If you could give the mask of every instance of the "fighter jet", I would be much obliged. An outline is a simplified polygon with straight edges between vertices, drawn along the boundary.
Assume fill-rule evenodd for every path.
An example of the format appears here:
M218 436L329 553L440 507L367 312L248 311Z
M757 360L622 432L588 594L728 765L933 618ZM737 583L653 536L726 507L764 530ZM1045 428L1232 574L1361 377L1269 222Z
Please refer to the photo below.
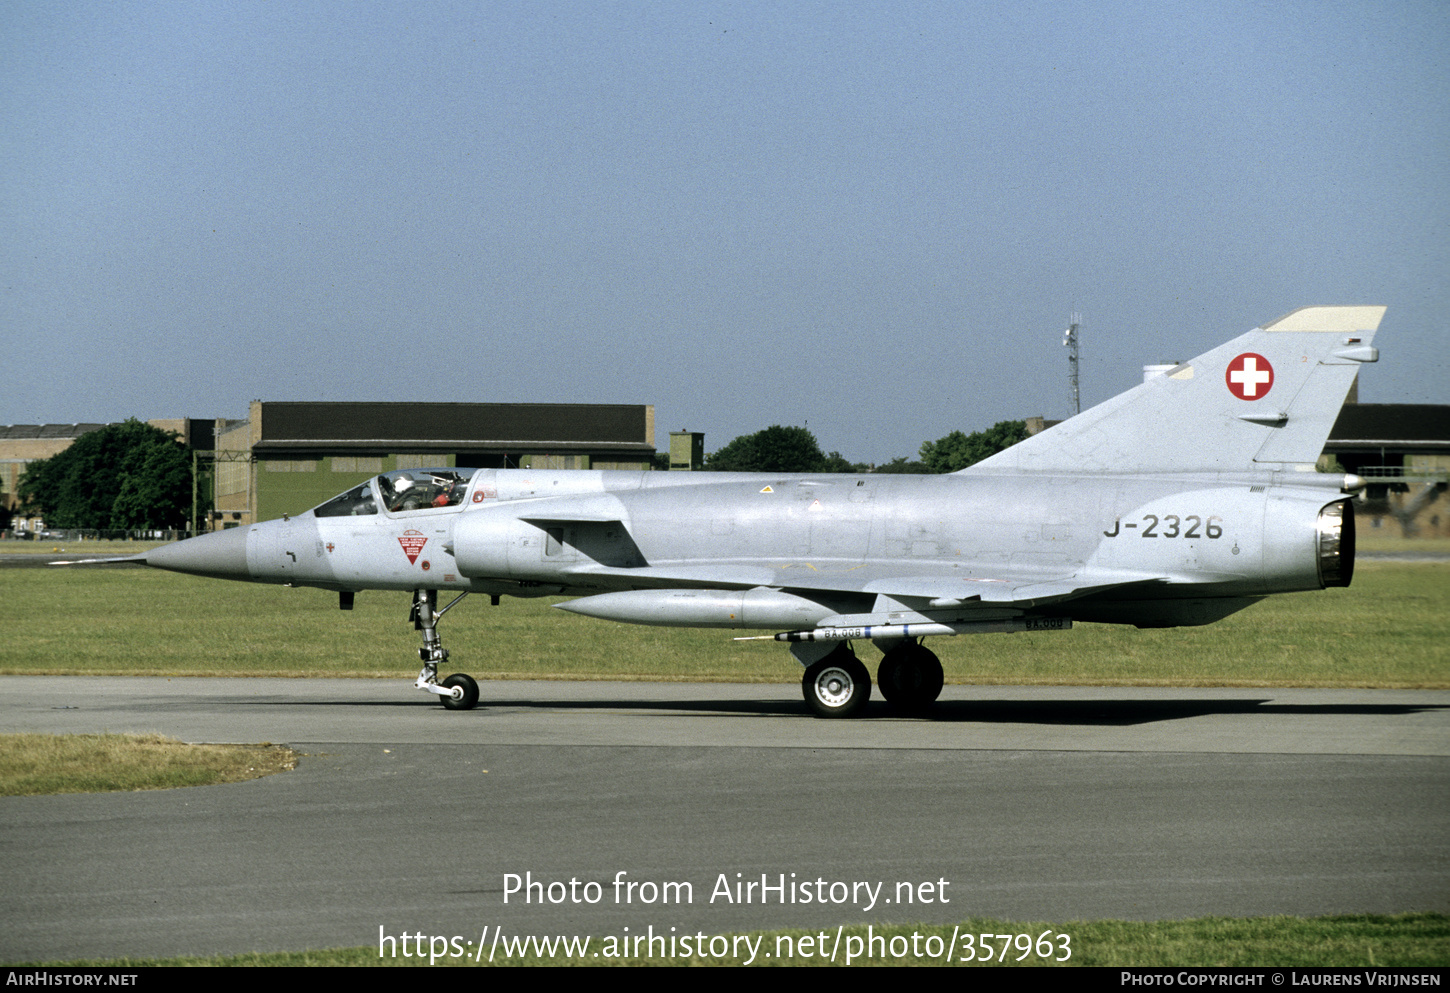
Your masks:
M1316 462L1360 364L1378 360L1371 342L1384 306L1320 306L1297 309L958 473L936 476L849 474L816 475L437 468L386 472L302 514L177 542L137 557L153 567L204 576L337 591L344 610L363 589L411 592L410 619L422 636L417 686L456 711L476 706L478 685L468 674L438 675L449 655L438 634L439 619L467 595L576 598L555 605L581 615L637 624L755 630L784 643L803 668L803 695L813 713L830 719L859 715L870 697L873 679L854 647L869 642L881 651L875 685L892 707L917 712L935 701L943 686L942 666L923 639L971 633L1068 630L1077 621L1161 627L1210 624L1271 594L1349 585L1355 563L1352 494L1365 484L1357 476L1316 472Z

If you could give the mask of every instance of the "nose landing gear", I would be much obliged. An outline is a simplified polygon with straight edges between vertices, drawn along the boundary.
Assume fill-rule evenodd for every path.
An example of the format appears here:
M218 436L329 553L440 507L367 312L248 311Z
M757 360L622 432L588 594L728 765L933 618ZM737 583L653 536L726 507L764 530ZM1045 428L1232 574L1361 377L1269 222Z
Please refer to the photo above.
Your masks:
M478 684L471 676L461 673L450 675L440 682L438 678L438 665L447 661L449 653L442 645L437 629L437 623L441 616L469 594L466 590L441 610L437 609L437 590L415 590L410 617L416 629L422 632L423 646L418 650L423 665L414 687L439 696L446 710L469 710L476 706L479 694Z

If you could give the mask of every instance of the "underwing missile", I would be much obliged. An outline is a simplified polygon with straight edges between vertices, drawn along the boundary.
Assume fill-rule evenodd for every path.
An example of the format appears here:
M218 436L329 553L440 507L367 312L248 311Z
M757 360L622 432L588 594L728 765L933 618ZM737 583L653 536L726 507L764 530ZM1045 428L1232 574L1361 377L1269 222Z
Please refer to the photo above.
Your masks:
M954 623L885 624L844 627L828 627L779 633L769 638L782 642L836 642L852 640L882 641L930 636L951 636L962 634L1006 633L1026 631L1063 631L1072 629L1072 619L1051 617L1029 617L1015 619ZM746 637L735 640L754 640Z

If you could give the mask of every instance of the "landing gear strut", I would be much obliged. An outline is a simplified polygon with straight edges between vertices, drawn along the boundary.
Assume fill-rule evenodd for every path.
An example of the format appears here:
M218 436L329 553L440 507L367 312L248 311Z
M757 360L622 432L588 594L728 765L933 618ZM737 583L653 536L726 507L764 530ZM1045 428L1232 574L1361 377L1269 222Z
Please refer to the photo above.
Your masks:
M416 630L422 631L423 645L418 652L424 665L415 684L416 688L439 696L444 707L453 710L468 710L476 706L479 694L478 685L472 677L462 673L450 675L440 682L438 678L438 665L447 661L449 653L442 646L436 624L443 614L468 595L466 591L442 609L437 609L437 590L415 590L410 616Z

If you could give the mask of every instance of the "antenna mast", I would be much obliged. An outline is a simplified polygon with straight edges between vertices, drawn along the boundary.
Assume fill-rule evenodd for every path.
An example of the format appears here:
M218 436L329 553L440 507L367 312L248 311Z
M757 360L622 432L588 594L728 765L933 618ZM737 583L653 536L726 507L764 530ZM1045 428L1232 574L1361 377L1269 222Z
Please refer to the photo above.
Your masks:
M1079 330L1082 316L1075 312L1070 315L1070 322L1064 336L1063 345L1068 348L1069 380L1069 387L1071 410L1073 416L1081 412L1079 384Z

